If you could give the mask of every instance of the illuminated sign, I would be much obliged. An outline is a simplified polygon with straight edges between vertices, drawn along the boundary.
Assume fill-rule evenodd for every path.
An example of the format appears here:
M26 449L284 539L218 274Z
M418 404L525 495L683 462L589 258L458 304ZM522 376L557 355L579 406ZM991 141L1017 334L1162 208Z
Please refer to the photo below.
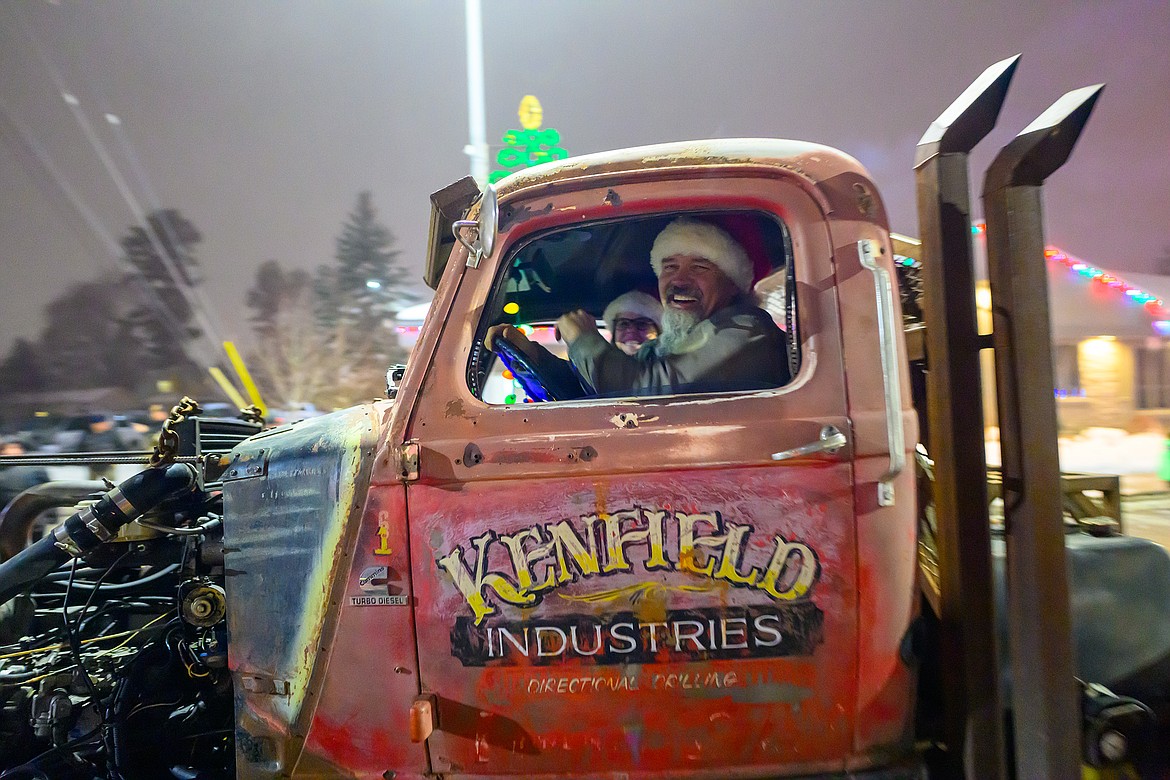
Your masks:
M568 157L568 152L560 146L560 133L552 128L541 129L543 118L543 110L538 98L527 94L520 102L518 113L521 129L509 129L502 136L503 146L496 155L496 162L503 170L491 171L488 182L494 183L516 171L543 163Z

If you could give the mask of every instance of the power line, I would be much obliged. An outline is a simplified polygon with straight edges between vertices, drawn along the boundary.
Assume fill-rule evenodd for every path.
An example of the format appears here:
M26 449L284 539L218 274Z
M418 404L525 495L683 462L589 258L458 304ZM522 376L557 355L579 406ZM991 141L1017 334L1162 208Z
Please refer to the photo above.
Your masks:
M200 328L202 338L210 343L210 356L218 355L219 334L201 300L195 295L172 257L168 253L126 180L80 106L80 101L66 86L35 35L21 19L16 19L22 31L32 45L39 59L103 167L146 235L153 249L163 264L177 291L184 300ZM217 359L204 354L199 362L218 363Z
M17 134L17 140L32 153L38 163L49 173L49 177L77 213L98 238L111 258L126 271L147 304L152 307L180 343L186 338L177 316L154 291L136 268L127 261L118 243L58 168L44 148L30 131L13 113L7 104L0 98L0 116Z

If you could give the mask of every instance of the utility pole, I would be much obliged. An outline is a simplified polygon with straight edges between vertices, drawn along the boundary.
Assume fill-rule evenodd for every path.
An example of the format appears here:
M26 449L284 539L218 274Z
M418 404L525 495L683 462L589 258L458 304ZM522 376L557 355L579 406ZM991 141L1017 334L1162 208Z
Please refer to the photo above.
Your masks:
M469 142L463 149L470 158L470 173L481 187L487 183L489 168L486 130L483 65L483 44L481 4L480 0L465 0L469 129Z

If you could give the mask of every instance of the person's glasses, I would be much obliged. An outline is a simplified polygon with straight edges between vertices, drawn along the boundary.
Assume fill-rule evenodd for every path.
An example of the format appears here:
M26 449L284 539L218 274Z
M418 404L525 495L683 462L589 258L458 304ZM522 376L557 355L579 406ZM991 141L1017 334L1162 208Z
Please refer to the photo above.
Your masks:
M625 330L631 330L640 333L646 333L657 330L656 324L648 318L616 318L614 322L614 329L616 333Z

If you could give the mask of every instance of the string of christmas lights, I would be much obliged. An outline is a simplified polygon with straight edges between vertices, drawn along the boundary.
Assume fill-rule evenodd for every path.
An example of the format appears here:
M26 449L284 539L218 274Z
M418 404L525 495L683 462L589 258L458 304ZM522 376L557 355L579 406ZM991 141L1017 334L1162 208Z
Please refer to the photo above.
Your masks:
M1070 255L1055 247L1050 246L1045 249L1045 257L1050 261L1062 264L1080 276L1091 279L1107 287L1117 290L1135 303L1143 306L1153 316L1162 320L1166 315L1163 301L1158 296L1129 283L1125 280Z
M1128 282L1124 279L1073 256L1054 246L1048 245L1044 253L1047 260L1067 267L1071 272L1117 291L1130 303L1142 306L1153 319L1152 328L1161 335L1170 337L1170 313L1166 310L1163 300L1156 295ZM986 222L974 222L972 226L972 234L981 235L986 234Z

